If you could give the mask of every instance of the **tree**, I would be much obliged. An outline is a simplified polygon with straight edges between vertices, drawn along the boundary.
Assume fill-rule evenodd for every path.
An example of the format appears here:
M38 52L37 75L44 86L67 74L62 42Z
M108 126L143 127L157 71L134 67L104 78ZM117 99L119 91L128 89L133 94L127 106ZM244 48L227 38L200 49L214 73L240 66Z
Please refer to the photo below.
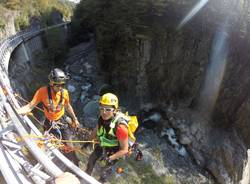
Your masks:
M21 4L20 0L5 0L4 4L6 8L13 10L20 10L20 6Z

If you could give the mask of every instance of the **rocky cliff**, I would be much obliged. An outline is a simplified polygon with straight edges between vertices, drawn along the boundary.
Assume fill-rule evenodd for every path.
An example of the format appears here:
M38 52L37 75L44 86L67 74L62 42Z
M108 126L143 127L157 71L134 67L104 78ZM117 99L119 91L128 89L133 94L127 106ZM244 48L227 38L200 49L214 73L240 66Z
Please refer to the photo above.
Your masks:
M249 108L249 67L248 63L249 57L248 51L249 43L249 1L228 1L158 1L145 11L149 14L138 18L136 13L132 15L138 21L136 26L130 24L123 10L124 6L116 2L99 5L103 14L107 11L110 15L114 12L118 14L113 22L109 23L109 17L116 17L111 15L100 22L95 25L95 29L99 51L99 57L103 67L107 71L109 81L114 87L124 103L135 109L142 108L150 102L153 107L164 109L173 106L173 111L164 113L170 120L172 126L178 130L179 140L185 144L197 164L206 169L215 177L218 183L239 183L247 156L247 149L250 143L248 138L250 133L248 120ZM116 8L121 8L119 12ZM124 20L119 22L117 19Z
M74 95L74 101L82 114L82 107L85 114L92 112L97 103L97 97L91 95L92 102L86 92L97 80L99 88L104 81L110 85L120 98L122 104L137 112L141 121L138 137L144 143L147 162L152 164L154 169L163 168L163 173L174 175L178 178L179 183L210 183L205 178L203 182L197 169L201 169L206 176L212 176L216 182L221 184L240 183L247 160L247 149L250 143L247 138L250 133L248 124L249 98L248 92L249 76L248 55L249 39L249 2L236 0L220 1L187 1L183 0L173 1L148 1L144 0L132 1L115 1L104 0L100 1L90 1L96 3L90 11L79 11L88 14L83 20L82 26L95 32L98 55L99 60L103 70L98 80L90 78L88 70L93 63L86 63L84 56L73 63L67 63L69 71L78 75L73 78L75 85L71 86L71 91ZM175 137L168 132L176 132L175 150L167 144L167 138ZM172 154L180 148L188 151L188 159ZM158 120L150 119L155 113L160 114ZM84 85L80 91L72 87ZM159 155L159 159L149 156L151 154ZM195 163L196 169L191 169ZM99 90L92 90L94 94ZM194 175L199 177L190 177Z

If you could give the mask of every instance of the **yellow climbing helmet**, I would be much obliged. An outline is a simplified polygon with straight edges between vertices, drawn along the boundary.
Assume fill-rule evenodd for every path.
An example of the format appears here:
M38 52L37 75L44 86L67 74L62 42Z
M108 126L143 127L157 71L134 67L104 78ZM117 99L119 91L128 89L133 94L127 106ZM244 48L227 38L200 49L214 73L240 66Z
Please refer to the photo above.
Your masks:
M118 100L117 96L111 93L107 93L105 94L100 98L99 103L102 105L109 105L114 106L117 110L118 106Z

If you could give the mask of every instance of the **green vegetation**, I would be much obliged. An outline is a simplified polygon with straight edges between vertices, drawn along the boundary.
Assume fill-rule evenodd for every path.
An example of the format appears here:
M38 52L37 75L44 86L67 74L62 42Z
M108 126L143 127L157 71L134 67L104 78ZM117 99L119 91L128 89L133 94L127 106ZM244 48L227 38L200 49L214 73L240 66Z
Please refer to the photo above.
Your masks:
M0 30L5 28L5 22L4 24L3 20L0 19Z
M70 20L71 18L74 7L74 4L66 1L52 0L0 0L0 6L5 8L6 9L14 11L17 14L19 14L15 21L16 30L21 30L26 28L30 25L29 24L30 17L42 17L40 18L39 18L43 25L43 26L47 26L52 24L51 15L52 12L60 12L65 20ZM2 22L4 22L3 19Z
M115 172L110 181L111 184L125 184L129 183L138 184L142 183L149 184L174 184L174 180L173 176L170 175L166 176L158 176L155 172L150 164L146 164L145 162L140 162L131 159L127 160L121 160L116 164L115 168L119 167L124 169L124 172L120 175L116 173ZM121 177L118 180L117 177Z
M3 30L5 27L5 22L3 18L3 14L4 10L5 10L3 6L2 7L0 3L0 32L2 28ZM1 0L0 1L1 3Z
M21 5L21 4L20 0L6 0L4 1L3 2L3 3L7 9L16 10L18 10Z
M147 165L144 163L133 161L129 163L133 165L134 171L136 171L138 176L140 176L141 182L139 183L162 184L166 184L165 177L166 176L160 176L156 175L156 174L153 169L151 165Z
M6 23L10 21L14 16L14 22L16 31L24 30L30 27L30 23L33 23L34 27L39 26L44 27L59 23L66 20L70 20L72 15L73 11L75 5L69 1L51 0L0 0L0 31L6 27ZM48 45L48 50L43 53L43 57L44 57L48 60L52 61L52 64L56 64L60 61L61 62L64 58L64 54L67 53L67 44L63 43L63 39L65 39L64 35L63 30L54 29L46 32L46 37Z
M29 25L29 22L28 17L24 16L20 17L17 17L15 20L15 26L16 30L22 30L26 29Z

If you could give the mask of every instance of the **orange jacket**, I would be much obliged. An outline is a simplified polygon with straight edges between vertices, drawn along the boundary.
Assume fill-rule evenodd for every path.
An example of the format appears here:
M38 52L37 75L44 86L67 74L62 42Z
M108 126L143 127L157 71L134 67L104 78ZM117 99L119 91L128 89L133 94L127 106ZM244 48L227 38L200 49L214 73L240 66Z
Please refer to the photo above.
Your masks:
M64 88L62 103L62 108L59 108L61 109L57 111L47 110L50 109L50 106L48 93L47 86L44 86L37 90L31 102L36 105L37 104L41 102L42 102L45 107L42 109L44 109L44 113L47 119L54 121L59 119L64 115L65 111L65 110L64 106L68 104L69 104L69 94L67 90L65 89ZM53 103L54 107L57 107L60 101L61 97L61 91L60 91L55 94L55 93L52 89L51 91L51 96Z

